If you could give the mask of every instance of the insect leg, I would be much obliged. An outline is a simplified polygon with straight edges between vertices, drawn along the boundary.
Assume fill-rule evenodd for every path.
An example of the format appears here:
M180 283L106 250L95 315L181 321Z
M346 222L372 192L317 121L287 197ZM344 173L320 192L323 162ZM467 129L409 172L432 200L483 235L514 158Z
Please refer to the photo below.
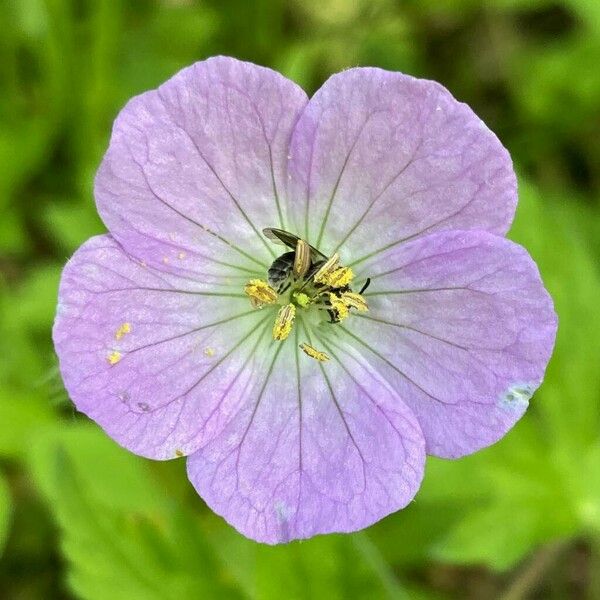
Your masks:
M359 292L359 294L363 294L363 293L369 286L371 282L371 278L367 278L364 284Z

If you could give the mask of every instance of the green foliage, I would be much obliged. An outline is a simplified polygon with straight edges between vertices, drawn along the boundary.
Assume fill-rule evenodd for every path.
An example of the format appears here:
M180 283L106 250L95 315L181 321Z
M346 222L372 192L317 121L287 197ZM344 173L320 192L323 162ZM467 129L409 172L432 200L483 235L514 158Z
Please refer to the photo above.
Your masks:
M363 598L407 598L392 572L366 534L323 537L283 547L262 546L241 537L218 518L208 514L201 518L164 487L145 461L121 449L95 427L78 425L67 428L60 426L40 430L29 452L29 465L36 484L47 500L61 529L62 549L69 563L68 583L76 594L86 599L123 598L165 599L198 598L345 598L356 592Z
M4 476L0 471L0 558L9 532L12 509L12 502L9 487L5 480Z
M463 598L474 571L490 598L506 581L493 571L509 572L554 540L582 540L587 561L600 561L600 259L600 3L586 0L463 0L451 2L377 0L208 0L204 2L164 0L23 0L0 4L0 342L0 549L0 590L9 598L145 598ZM458 461L429 460L423 487L412 506L353 536L329 536L273 548L250 543L206 509L187 484L181 461L160 465L129 455L74 411L63 389L50 338L60 270L79 243L104 229L93 204L93 176L104 151L115 114L129 97L155 86L186 64L222 52L277 68L312 92L332 73L357 64L370 64L439 80L481 115L508 147L523 177L518 214L510 236L530 250L554 299L560 322L556 348L544 383L532 400L528 415L496 446ZM567 579L562 563L555 568Z
M152 479L143 461L121 450L97 429L89 427L73 427L68 430L54 428L40 434L31 450L31 470L38 486L52 507L62 533L62 548L70 564L69 583L75 594L87 599L117 599L145 598L158 600L188 598L234 598L239 597L221 572L198 524L170 501L167 494Z

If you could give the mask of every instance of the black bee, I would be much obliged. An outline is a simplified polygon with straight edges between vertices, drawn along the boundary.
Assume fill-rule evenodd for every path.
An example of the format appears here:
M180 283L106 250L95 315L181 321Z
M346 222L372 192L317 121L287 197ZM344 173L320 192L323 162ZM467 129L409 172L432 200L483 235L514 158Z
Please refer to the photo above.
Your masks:
M297 242L301 239L297 236L284 230L275 228L267 228L262 231L266 237L278 244L286 246L293 249L293 251L287 252L280 256L273 262L268 271L268 282L279 294L284 293L291 286L293 279L293 272L296 255ZM310 250L310 267L304 278L309 279L328 258L313 246L309 246Z
M294 280L294 267L296 260L296 250L298 242L301 238L285 230L274 228L267 228L262 230L266 237L278 244L294 249L278 257L272 264L268 270L268 283L280 294L286 292ZM305 281L309 281L327 260L327 256L309 244L310 252L310 264L304 276ZM332 308L327 309L331 323L338 323L340 319L338 312ZM330 291L339 297L345 292L352 291L349 285ZM359 293L363 293L372 281L368 277ZM316 288L322 287L317 283Z

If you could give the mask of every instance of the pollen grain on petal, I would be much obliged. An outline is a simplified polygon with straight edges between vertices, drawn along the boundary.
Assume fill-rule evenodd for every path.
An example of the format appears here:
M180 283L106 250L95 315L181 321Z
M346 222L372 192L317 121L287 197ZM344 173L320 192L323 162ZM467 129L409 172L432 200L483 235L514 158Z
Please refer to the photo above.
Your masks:
M108 362L111 366L117 364L121 359L122 358L122 354L118 351L113 351L108 354L106 358Z
M216 352L214 348L210 347L206 347L203 352L205 356L209 357L213 357L214 356Z
M276 318L273 328L272 335L274 340L278 341L282 341L286 339L291 331L295 317L296 309L293 304L287 304L280 309Z
M259 279L252 279L244 286L244 291L249 298L251 303L254 308L260 308L265 305L274 303L277 299L277 293L266 281Z
M127 334L131 332L131 324L127 322L125 322L118 328L115 334L115 338L117 341L121 339Z
M306 354L310 357L320 362L327 362L330 358L326 353L318 350L309 344L302 342L299 346L303 351Z

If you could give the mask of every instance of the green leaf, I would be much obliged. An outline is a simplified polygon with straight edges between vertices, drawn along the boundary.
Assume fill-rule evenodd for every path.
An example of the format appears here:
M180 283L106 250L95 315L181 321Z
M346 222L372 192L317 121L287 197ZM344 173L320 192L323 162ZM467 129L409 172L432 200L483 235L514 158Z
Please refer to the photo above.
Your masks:
M535 190L530 185L522 185L517 217L510 235L529 250L539 267L545 283L553 298L559 318L559 325L556 346L542 386L532 400L532 407L541 417L549 431L553 446L575 452L595 441L600 427L600 371L597 367L600 362L600 313L597 308L600 295L600 280L594 258L569 224L570 220L563 215L568 212L578 212L577 203L566 200L558 213L550 202L542 202Z
M366 532L361 532L351 535L328 535L278 546L265 546L243 538L231 528L225 527L219 518L219 526L210 532L215 549L226 568L252 599L276 599L283 598L298 599L327 598L332 600L353 597L379 599L404 599L409 597L405 589Z
M187 598L235 598L239 596L225 579L206 543L199 522L169 499L167 490L162 489L151 477L145 461L121 449L96 428L82 426L66 428L50 428L36 439L30 454L30 464L34 479L47 499L62 532L62 548L69 564L68 581L75 594L88 600L128 600L135 598L163 600Z
M50 263L46 265L42 263L22 283L12 294L10 298L11 309L10 314L11 320L18 323L29 331L40 330L47 331L51 328L55 313L59 280L62 269L62 265Z
M70 255L87 239L98 234L104 233L105 229L96 211L95 205L90 199L86 204L80 205L64 202L53 202L46 207L45 220L57 240Z
M9 457L18 457L30 446L30 441L35 434L35 430L39 427L50 423L55 419L51 406L35 396L4 388L0 388L0 456Z
M576 507L580 518L585 528L590 530L596 537L600 536L600 441L589 449L581 458L581 469L572 473L572 484L574 489L579 491L579 501ZM581 476L582 472L586 476Z
M544 515L537 511L515 504L494 504L489 507L472 511L454 527L451 533L434 548L434 556L440 560L462 564L484 564L498 570L508 569L541 542L546 540L544 521Z
M69 564L69 582L74 592L85 599L126 598L163 599L244 597L262 599L327 597L331 599L353 597L402 600L409 597L369 536L363 532L348 536L325 536L281 546L269 547L244 538L212 512L201 518L177 500L177 494L159 485L151 474L150 465L178 468L180 464L156 464L135 456L120 448L95 427L79 425L71 427L52 427L38 434L31 448L29 462L34 480L44 495L62 531L62 547ZM194 495L193 505L197 514L202 502Z

